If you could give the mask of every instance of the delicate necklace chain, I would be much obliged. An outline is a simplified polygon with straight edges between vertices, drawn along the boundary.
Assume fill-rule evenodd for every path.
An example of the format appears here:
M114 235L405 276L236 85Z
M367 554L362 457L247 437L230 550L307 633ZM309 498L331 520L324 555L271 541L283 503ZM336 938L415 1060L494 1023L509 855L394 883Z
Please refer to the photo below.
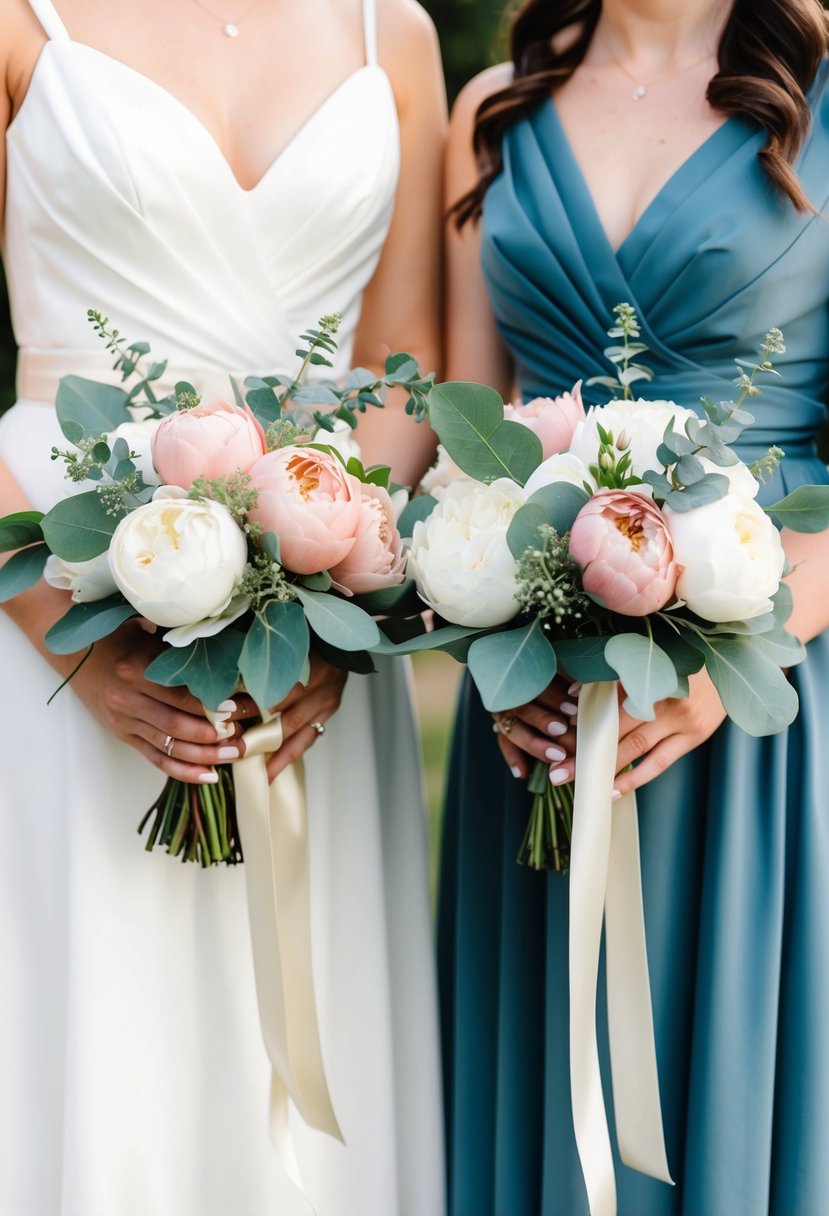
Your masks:
M253 10L259 5L260 0L253 0L235 21L226 20L215 13L201 0L193 0L199 7L222 25L222 33L227 37L232 39L239 36L241 24Z
M605 49L621 72L631 80L635 86L631 94L631 99L636 102L640 101L647 95L648 89L656 85L678 78L716 56L710 52L682 68L672 73L650 81L646 83L631 72L602 38L602 43Z

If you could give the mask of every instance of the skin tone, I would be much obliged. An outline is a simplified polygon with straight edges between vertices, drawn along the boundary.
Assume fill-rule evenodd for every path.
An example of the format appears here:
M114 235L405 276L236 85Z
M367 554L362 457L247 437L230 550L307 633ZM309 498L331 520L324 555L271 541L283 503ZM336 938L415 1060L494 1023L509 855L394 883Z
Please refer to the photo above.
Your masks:
M211 133L241 187L251 189L322 102L365 62L361 0L262 0L252 9L234 2L211 4L209 13L193 0L114 0L57 0L57 7L71 37L125 63L173 93ZM429 18L414 0L386 0L379 6L379 61L392 83L400 123L401 172L391 230L377 271L368 287L355 343L354 362L379 370L389 349L408 349L425 368L440 370L440 307L441 148L446 124L445 94L436 36ZM198 701L183 689L167 689L144 679L144 669L163 646L133 621L98 643L70 687L100 722L166 774L191 783L216 780L211 766L244 753L243 724L257 713L249 697L237 696L234 737L219 742ZM280 706L285 743L268 761L271 780L318 740L310 722L325 722L339 707L346 676L314 656L309 684L296 687ZM4 131L22 106L46 38L26 0L0 0L0 25L5 33L0 48L0 121ZM432 439L427 428L416 428L395 402L383 414L383 435L374 420L360 432L368 465L392 453L396 480L404 482L429 462ZM42 583L2 607L62 679L82 656L52 656L43 645L44 634L69 606L69 595ZM0 460L0 516L31 506L7 467ZM5 185L5 144L0 140L0 219L2 223ZM221 23L235 19L241 31L237 40L222 37ZM161 750L168 735L177 740L169 758ZM296 50L314 46L314 57Z
M582 65L556 93L554 103L611 247L618 249L648 205L672 175L726 119L705 102L706 85L716 69L716 47L731 6L715 0L604 0L598 29ZM480 271L480 228L470 222L460 232L448 227L447 378L492 383L506 400L513 396L514 375L510 359L497 331ZM660 701L653 722L638 721L621 710L616 788L622 794L646 784L715 733L726 715L707 672L691 677L689 698ZM513 710L510 734L497 736L504 758L517 778L526 778L535 758L550 761L552 782L563 785L575 775L575 712L579 688L558 680L535 703ZM794 611L787 628L805 642L829 627L829 534L801 535L784 530L781 536L791 565L798 567L787 581L794 595ZM475 184L478 174L471 146L475 112L482 101L511 81L511 65L500 65L475 78L459 97L452 119L447 149L447 200L450 205ZM648 86L647 96L635 104L630 97L636 80ZM632 771L623 772L633 760L640 761Z

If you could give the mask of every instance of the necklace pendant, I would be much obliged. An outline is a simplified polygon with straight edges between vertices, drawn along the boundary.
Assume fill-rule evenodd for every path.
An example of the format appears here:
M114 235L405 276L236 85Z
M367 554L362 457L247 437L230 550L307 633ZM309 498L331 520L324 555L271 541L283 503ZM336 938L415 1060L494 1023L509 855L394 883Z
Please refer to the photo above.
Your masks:
M637 83L631 94L633 101L637 102L643 99L647 93L647 87L641 83Z
M232 39L239 36L239 30L237 26L231 22L228 22L223 25L223 29L222 31L225 36Z

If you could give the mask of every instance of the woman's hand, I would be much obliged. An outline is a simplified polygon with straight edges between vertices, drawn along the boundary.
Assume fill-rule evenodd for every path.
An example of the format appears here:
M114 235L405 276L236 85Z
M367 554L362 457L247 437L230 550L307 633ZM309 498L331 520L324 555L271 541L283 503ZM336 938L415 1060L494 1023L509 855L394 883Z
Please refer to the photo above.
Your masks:
M664 772L678 759L711 737L726 716L717 691L705 669L689 677L690 694L685 699L669 698L656 704L654 721L643 721L633 718L620 708L620 739L615 787L620 795L640 788ZM631 771L623 771L635 760L641 761Z
M498 745L515 778L528 778L534 760L540 760L549 764L551 779L555 785L571 780L575 753L575 718L579 685L558 677L539 698L528 704L509 711L493 714L493 728L498 734Z
M269 757L267 767L269 780L273 781L277 775L303 755L324 733L316 728L323 726L339 707L348 673L330 664L311 651L311 674L307 685L297 684L275 710L282 714L283 745Z
M219 739L216 728L206 719L202 704L183 687L168 688L146 679L144 673L147 666L162 649L161 643L152 637L134 620L130 620L109 636L96 643L90 656L72 679L70 687L99 722L121 741L130 745L168 776L192 784L215 783L218 778L212 766L234 760L244 753L241 722L258 714L255 706L248 696L234 696L235 706L228 721L228 737Z

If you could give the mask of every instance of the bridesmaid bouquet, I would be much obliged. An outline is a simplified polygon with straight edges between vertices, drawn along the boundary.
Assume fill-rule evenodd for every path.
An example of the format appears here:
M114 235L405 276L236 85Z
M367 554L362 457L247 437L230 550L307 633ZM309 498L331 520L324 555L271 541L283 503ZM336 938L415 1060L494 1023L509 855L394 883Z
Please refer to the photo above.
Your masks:
M380 623L393 653L438 647L465 661L488 711L506 711L535 699L561 670L578 682L619 681L625 692L624 708L635 718L652 720L656 701L689 695L688 677L705 666L731 719L753 736L779 732L795 718L798 698L782 669L802 660L805 649L783 626L791 611L785 556L773 519L797 531L817 531L829 526L829 487L803 486L765 509L756 502L757 490L784 454L775 447L749 468L731 448L754 419L743 405L757 391L756 377L773 371L773 356L784 350L779 329L766 334L757 364L740 364L736 402L702 401L703 417L672 402L632 400L631 385L652 375L636 358L645 350L631 306L619 304L607 354L617 369L617 379L596 378L622 394L605 407L582 408L579 387L555 400L506 407L493 389L464 382L433 387L425 407L444 450L426 485L434 491L411 501L408 517L421 516L413 525L407 569L422 602L435 610L435 629L426 633L420 617ZM534 802L519 860L537 869L568 869L574 787L551 787L546 764L539 763L529 780Z
M405 559L395 517L408 496L390 485L389 468L364 468L349 437L366 406L381 406L385 389L402 385L418 409L431 385L408 355L390 355L383 378L357 368L339 386L329 381L303 385L308 366L330 367L339 317L325 317L300 337L301 368L295 377L249 378L244 398L232 380L233 400L201 401L195 386L180 381L170 395L157 394L166 363L145 364L149 349L145 343L126 344L99 313L90 312L90 320L115 356L121 387L70 376L61 381L55 408L69 448L52 454L65 462L74 491L47 513L25 512L0 519L0 551L17 550L0 571L0 600L14 597L44 577L53 585L71 591L73 605L45 636L46 645L57 655L86 651L76 672L98 641L135 616L162 630L163 650L145 671L148 678L166 686L184 685L202 702L221 736L233 693L244 686L264 714L307 676L311 643L332 664L363 672L374 669L367 653L380 639L373 602L403 582ZM241 860L230 768L221 766L217 785L197 787L170 780L138 830L150 823L147 849L158 843L183 860L231 864Z

